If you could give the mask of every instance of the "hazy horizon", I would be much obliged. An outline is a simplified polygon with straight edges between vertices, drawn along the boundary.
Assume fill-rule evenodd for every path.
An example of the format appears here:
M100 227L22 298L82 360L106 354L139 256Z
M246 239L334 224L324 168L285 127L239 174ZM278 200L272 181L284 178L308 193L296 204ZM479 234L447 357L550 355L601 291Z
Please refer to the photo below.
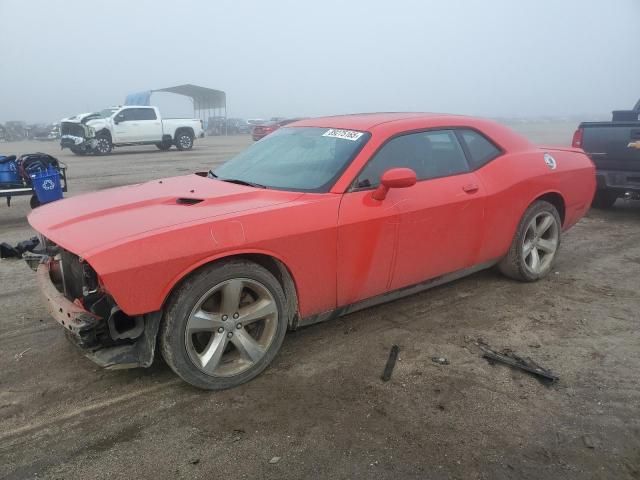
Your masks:
M0 79L0 121L53 122L67 116L123 103L126 94L188 83L226 91L229 117L311 116L374 111L433 111L508 118L543 117L607 117L612 109L630 109L640 97L640 57L636 50L640 43L640 1L622 0L605 4L594 0L519 2L504 0L409 1L299 2L275 0L268 2L141 1L100 3L0 0L0 18L4 19L3 74ZM188 99L158 93L151 98L166 116L193 114Z

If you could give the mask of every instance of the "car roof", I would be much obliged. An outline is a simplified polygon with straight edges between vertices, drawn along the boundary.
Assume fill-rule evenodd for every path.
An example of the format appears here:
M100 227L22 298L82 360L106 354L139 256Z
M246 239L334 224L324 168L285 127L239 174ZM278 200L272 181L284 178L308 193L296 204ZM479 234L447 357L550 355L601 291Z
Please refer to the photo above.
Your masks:
M461 116L438 113L408 112L379 112L377 113L362 113L312 118L302 120L295 123L295 126L324 127L328 127L359 130L369 130L376 126L385 123L407 120L427 120L448 119Z
M300 127L312 127L346 129L350 130L367 131L384 136L388 136L413 130L437 128L458 127L477 129L488 137L504 150L511 151L531 149L532 144L529 140L503 125L492 120L468 116L438 113L406 112L389 112L387 113L364 113L304 119L287 125L283 128Z

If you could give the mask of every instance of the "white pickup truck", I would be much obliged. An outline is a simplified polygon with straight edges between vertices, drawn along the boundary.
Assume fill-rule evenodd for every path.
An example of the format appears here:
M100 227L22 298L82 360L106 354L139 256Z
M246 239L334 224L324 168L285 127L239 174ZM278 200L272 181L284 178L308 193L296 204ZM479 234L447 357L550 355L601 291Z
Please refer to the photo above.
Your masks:
M198 119L162 119L158 108L150 106L116 106L94 113L85 113L61 120L60 128L61 140L61 148L67 148L79 155L94 153L100 155L105 155L110 153L114 147L154 144L161 150L168 150L174 145L180 150L191 150L195 138L204 136L204 130L202 121Z

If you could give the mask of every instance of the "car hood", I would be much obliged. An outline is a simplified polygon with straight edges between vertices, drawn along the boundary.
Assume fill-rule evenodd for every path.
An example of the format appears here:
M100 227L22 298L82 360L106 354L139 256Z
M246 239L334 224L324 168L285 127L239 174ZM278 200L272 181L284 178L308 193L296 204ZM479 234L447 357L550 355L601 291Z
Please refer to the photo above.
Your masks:
M128 239L179 226L246 211L266 208L295 200L303 193L260 189L220 181L193 174L110 189L57 201L37 208L28 217L29 222L35 230L62 247L86 259L98 249L103 249Z
M64 118L59 122L74 123L82 123L83 120L88 117L92 115L95 115L95 112L88 112L84 113L81 113L68 118Z

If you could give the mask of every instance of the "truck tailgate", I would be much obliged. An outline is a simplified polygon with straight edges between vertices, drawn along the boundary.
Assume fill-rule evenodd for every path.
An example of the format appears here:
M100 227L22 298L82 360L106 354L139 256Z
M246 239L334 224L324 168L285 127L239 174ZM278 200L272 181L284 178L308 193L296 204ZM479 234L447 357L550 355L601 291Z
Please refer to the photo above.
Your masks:
M640 122L607 122L597 123L584 123L579 127L583 129L582 147L600 170L640 171Z

